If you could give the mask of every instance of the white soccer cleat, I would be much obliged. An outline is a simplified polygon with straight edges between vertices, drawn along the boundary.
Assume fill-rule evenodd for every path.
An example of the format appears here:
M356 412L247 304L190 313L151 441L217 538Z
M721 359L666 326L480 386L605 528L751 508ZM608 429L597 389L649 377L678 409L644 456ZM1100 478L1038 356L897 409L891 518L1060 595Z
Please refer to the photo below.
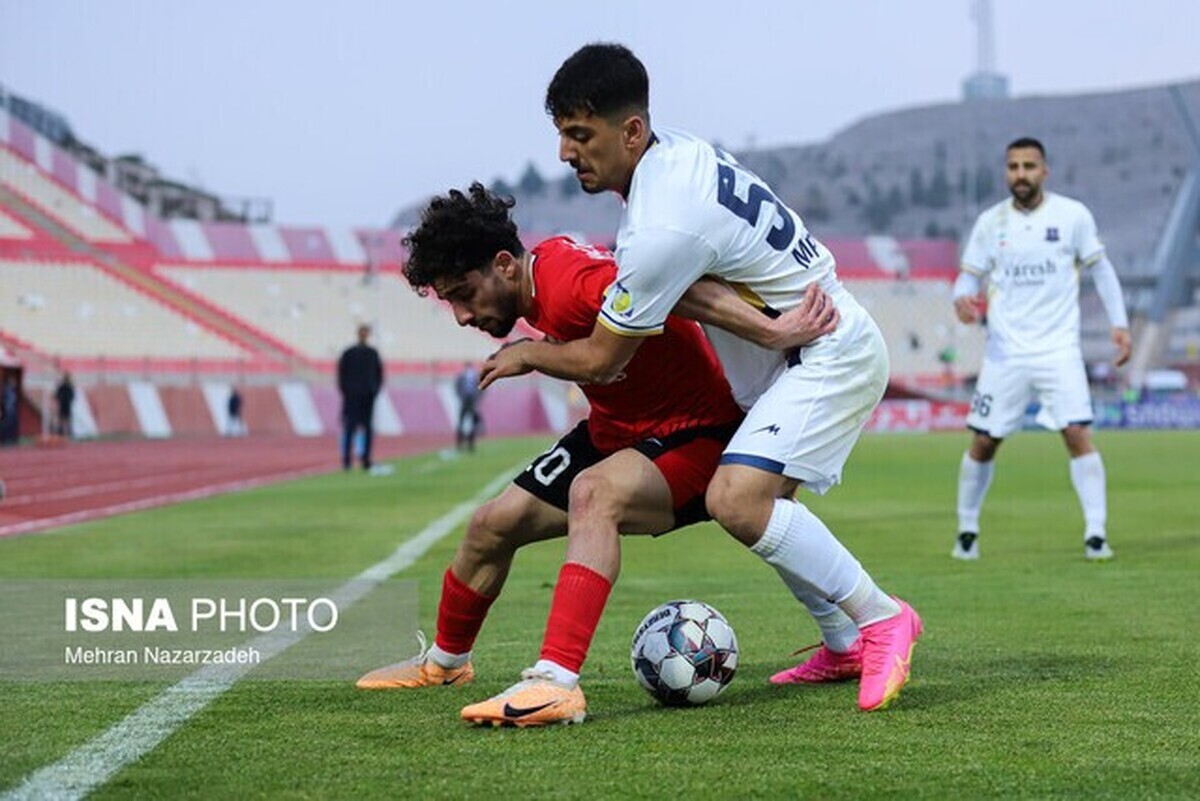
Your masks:
M1097 535L1089 536L1085 541L1085 559L1095 561L1103 561L1113 559L1114 553L1109 546L1105 537Z
M958 536L951 554L952 558L966 561L973 560L977 560L979 556L978 534L971 532L962 532Z

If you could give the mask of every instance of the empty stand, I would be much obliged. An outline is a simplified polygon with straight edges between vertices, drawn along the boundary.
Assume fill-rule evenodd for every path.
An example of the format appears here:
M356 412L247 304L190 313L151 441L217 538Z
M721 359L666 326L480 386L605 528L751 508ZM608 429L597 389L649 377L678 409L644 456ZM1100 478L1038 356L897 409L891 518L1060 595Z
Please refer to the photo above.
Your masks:
M33 235L32 231L13 217L0 210L0 239L30 239Z
M949 376L976 372L981 361L983 349L983 327L961 325L954 314L950 282L939 281L856 280L845 282L846 286L872 315L881 329L888 347L892 377L902 379L923 379L944 375ZM948 348L953 350L954 359L948 366L940 357Z
M6 291L0 295L0 329L24 341L33 343L43 352L64 357L146 358L173 359L241 359L248 353L88 263L0 261L0 280Z
M320 362L334 361L353 340L355 327L362 321L376 325L373 341L386 361L456 361L482 358L496 349L496 342L478 331L459 327L445 308L433 300L418 296L396 272L381 272L370 276L362 270L301 268L158 266L156 272L239 317L247 325L262 329L308 358Z
M15 191L78 235L91 242L122 244L132 242L131 237L121 228L101 214L96 207L85 202L45 174L35 165L17 156L5 148L0 147L0 182Z

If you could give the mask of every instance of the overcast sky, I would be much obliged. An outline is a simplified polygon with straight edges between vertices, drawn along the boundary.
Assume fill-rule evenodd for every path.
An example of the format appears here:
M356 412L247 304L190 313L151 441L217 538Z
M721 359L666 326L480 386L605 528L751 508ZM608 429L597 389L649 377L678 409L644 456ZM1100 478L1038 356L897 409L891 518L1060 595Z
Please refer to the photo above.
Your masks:
M398 208L474 179L516 178L531 159L546 176L560 176L554 132L541 107L545 86L562 59L589 40L621 41L636 51L650 71L654 122L687 129L731 147L820 141L872 113L959 99L961 80L976 67L976 30L967 0L785 0L771 4L610 0L586 4L517 2L368 2L364 0L139 0L0 0L0 84L65 114L80 137L107 155L138 152L168 174L224 195L270 198L279 223L385 225ZM996 63L1018 97L1155 85L1200 77L1200 3L1195 0L993 0Z

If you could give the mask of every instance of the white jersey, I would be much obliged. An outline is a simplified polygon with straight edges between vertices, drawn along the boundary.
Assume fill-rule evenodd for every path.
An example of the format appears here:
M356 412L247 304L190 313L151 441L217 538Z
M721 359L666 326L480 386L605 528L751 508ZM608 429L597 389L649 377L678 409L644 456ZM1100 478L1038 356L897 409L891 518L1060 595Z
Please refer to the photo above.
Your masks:
M617 239L618 278L601 309L599 321L613 332L631 337L661 333L667 315L693 282L706 275L721 278L733 285L746 300L759 307L782 312L799 304L809 284L816 283L832 298L842 317L838 331L812 346L819 349L827 339L842 339L871 324L867 315L836 278L834 256L808 232L800 217L776 198L764 183L729 155L699 139L679 131L658 129L634 173ZM719 356L739 405L748 409L785 368L785 354L760 347L712 326L705 329Z
M977 220L962 256L962 269L988 280L987 340L986 355L992 359L1039 356L1079 347L1079 269L1095 264L1105 253L1091 212L1080 202L1057 194L1045 193L1042 203L1031 212L1018 210L1009 198L984 211Z

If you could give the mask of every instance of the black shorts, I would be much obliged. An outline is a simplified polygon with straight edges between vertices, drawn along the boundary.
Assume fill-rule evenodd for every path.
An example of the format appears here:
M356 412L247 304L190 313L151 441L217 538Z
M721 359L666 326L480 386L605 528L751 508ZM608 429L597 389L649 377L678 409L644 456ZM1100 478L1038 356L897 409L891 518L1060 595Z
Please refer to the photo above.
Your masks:
M682 430L661 438L645 439L631 447L653 462L665 478L671 491L675 517L675 528L710 520L705 504L705 491L718 465L721 454L741 421L722 426L708 426ZM541 500L563 511L567 511L570 485L578 474L613 454L600 451L592 444L585 419L549 449L538 457L514 480L515 484Z

